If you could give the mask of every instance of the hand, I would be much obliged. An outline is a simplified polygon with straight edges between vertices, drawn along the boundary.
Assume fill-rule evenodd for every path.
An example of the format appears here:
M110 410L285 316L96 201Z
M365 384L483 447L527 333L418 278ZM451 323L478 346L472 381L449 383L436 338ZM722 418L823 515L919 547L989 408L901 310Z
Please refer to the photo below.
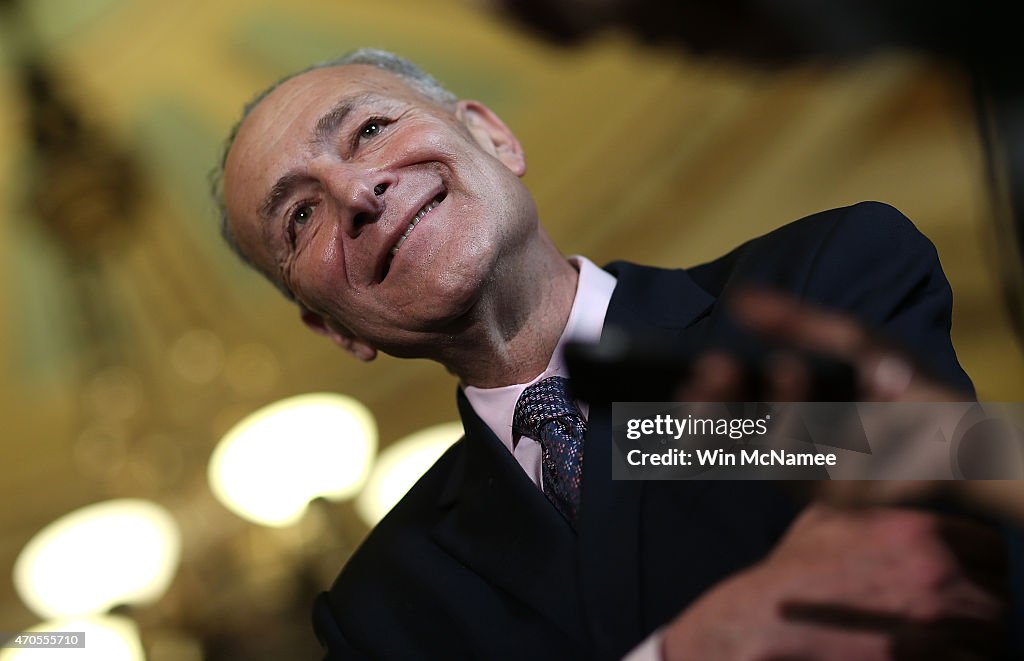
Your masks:
M762 290L746 292L733 298L733 309L738 321L752 330L785 346L844 360L856 368L860 401L916 401L925 402L964 401L963 395L940 384L915 365L914 360L874 335L860 323L850 317L814 308L781 294ZM923 500L941 492L952 495L991 513L1011 516L1024 522L1024 482L1011 480L985 481L976 480L935 482L889 480L885 481L833 481L819 483L816 495L832 503L847 505L895 504ZM692 378L677 392L677 399L684 401L727 401L738 399L743 391L739 364L726 353L711 353L697 360ZM807 369L796 354L781 352L769 358L768 387L774 401L811 401L815 399Z
M965 401L965 396L931 379L911 357L883 341L852 318L803 304L789 296L764 290L742 292L732 299L732 309L737 321L757 334L774 341L786 348L769 357L767 373L768 389L771 401L815 401L811 376L806 366L794 350L809 352L845 361L855 369L860 401L919 401L924 402ZM741 369L735 359L723 352L705 354L695 364L692 377L679 390L679 399L687 401L731 401L742 393Z
M714 587L664 629L661 654L666 661L689 659L820 659L829 661L895 659L990 659L1004 638L1003 632L1005 559L997 534L972 522L910 510L885 509L837 510L820 505L807 508L791 527L773 553L762 562Z

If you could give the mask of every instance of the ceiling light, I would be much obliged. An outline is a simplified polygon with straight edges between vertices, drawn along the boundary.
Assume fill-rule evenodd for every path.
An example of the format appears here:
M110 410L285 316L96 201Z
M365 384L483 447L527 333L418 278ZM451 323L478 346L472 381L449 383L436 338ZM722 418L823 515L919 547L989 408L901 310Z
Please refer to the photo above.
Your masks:
M453 443L463 436L463 427L459 421L436 425L414 433L398 441L382 451L376 462L372 473L364 489L355 502L356 511L369 526L375 526Z
M47 619L85 614L100 614L117 605L151 603L163 596L175 572L180 554L180 537L177 525L167 510L151 501L123 499L94 504L65 515L44 528L27 543L15 563L13 577L15 587L25 604L40 617Z
M248 416L229 430L212 454L208 469L210 486L217 498L229 509L245 519L267 526L286 526L299 521L310 501L318 497L337 500L353 497L365 483L377 445L376 423L368 409L353 398L337 394L313 393L288 398L265 407Z

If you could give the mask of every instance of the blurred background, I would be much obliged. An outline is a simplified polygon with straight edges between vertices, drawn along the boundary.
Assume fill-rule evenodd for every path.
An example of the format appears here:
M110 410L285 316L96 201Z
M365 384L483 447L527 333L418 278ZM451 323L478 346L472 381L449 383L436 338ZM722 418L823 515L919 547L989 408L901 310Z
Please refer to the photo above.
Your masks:
M935 242L954 291L954 343L983 400L1013 401L1024 397L1024 366L989 267L995 253L981 148L965 77L954 66L895 51L837 66L809 65L770 72L639 43L611 33L570 51L548 46L466 0L376 0L372 3L320 0L0 0L0 305L5 311L0 344L0 633L48 626L62 630L124 631L134 642L95 658L168 660L316 658L319 649L308 624L309 602L329 582L381 513L458 432L454 378L426 361L356 362L302 327L295 309L221 246L206 179L245 100L285 73L362 45L390 49L421 64L461 96L485 100L517 132L528 154L528 182L551 234L566 253L583 253L598 263L620 258L664 266L685 266L714 258L742 241L819 210L871 199L893 203Z

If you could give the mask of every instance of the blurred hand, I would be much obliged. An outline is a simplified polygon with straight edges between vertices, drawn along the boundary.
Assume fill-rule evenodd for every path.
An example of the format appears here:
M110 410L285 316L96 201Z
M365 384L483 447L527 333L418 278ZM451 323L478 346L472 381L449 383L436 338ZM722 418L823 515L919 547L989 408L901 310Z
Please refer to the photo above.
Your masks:
M732 299L732 310L738 322L756 333L785 347L768 359L767 386L771 401L816 401L811 376L798 351L810 352L845 361L855 369L860 401L894 402L899 401L965 401L964 395L939 384L922 371L909 356L884 342L852 318L803 304L786 295L764 290L743 292ZM740 364L726 353L709 353L696 361L691 380L679 388L679 399L690 401L731 401L741 392Z
M906 509L883 509L865 506L874 502L900 502L932 494L935 482L821 482L825 498L861 506L854 509L812 504L797 520L769 558L717 586L678 617L664 632L663 651L666 661L694 658L739 659L820 659L828 661L895 659L987 659L995 655L1007 601L1004 547L996 532L973 522ZM881 341L852 319L808 307L776 293L756 292L735 300L736 317L751 329L786 346L844 360L853 365L862 401L961 401L963 396L938 384L917 368L910 358ZM740 364L728 354L714 353L699 360L692 379L679 390L680 398L695 401L729 401L744 392ZM810 375L796 352L773 355L766 376L774 401L814 401Z
M925 402L964 401L964 395L935 381L917 366L912 358L884 341L851 317L819 309L799 302L787 295L761 290L746 292L735 297L732 303L736 319L754 332L795 350L808 351L843 360L855 368L859 401L894 402ZM931 482L890 480L886 481L830 481L817 484L816 494L830 503L848 505L896 504L917 501L942 493L957 496L989 513L1012 516L1024 522L1024 482L1008 480ZM742 398L743 388L740 363L726 353L709 353L697 360L690 380L677 390L677 399L684 401L730 401ZM809 370L797 353L783 350L769 358L767 386L771 401L815 401Z
M661 644L665 661L689 659L820 659L829 661L895 659L986 659L995 654L1001 641L1006 599L1000 586L1005 585L1005 556L997 534L972 522L911 510L883 509L837 510L819 504L809 508L797 519L771 555L762 562L716 586L665 628Z

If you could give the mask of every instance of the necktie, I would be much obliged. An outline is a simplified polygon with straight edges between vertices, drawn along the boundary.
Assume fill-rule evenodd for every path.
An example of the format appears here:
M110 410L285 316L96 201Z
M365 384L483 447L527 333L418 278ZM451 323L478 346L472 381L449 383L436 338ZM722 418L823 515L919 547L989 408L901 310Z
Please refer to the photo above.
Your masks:
M583 452L583 440L586 429L586 421L568 390L568 380L557 376L544 379L526 388L518 400L514 412L512 427L514 432L538 441L542 448L542 469L543 491L563 516L575 527L579 507Z

